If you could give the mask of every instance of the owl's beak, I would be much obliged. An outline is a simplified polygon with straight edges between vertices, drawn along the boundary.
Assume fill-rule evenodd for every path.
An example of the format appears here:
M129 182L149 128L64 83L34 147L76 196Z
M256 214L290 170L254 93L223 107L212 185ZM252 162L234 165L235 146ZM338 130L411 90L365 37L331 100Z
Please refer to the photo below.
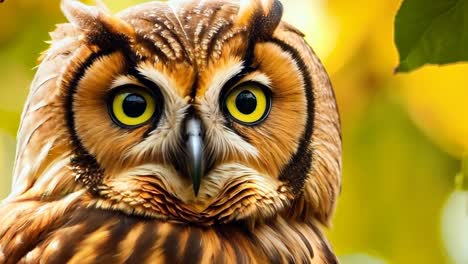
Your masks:
M202 125L200 120L195 117L191 117L187 119L185 126L185 132L186 140L185 145L186 149L187 157L188 172L192 180L193 188L196 197L198 194L201 182L201 178L204 172L204 158L203 149L204 147L203 142Z

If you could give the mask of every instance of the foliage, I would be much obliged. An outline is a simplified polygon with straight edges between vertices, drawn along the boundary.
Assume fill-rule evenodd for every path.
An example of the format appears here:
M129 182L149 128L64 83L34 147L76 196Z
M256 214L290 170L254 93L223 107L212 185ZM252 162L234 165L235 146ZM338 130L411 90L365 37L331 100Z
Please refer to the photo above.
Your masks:
M395 19L395 41L400 54L400 64L396 70L400 72L408 72L428 63L433 64L444 64L468 60L468 49L466 48L468 44L468 20L466 19L468 14L468 1L462 0L433 0L429 2L426 0L405 0L402 5Z

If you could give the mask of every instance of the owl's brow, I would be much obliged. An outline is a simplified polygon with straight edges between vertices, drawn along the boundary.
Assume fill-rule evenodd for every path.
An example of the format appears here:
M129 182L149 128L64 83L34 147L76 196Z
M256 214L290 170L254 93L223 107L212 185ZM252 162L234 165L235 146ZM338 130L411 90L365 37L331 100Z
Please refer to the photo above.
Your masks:
M173 1L169 1L168 6L169 6L177 21L183 33L187 40L189 40L188 35L177 13L176 12L174 5L173 7L174 2Z
M257 69L257 67L249 66L245 66L245 60L241 71L229 79L223 86L222 90L224 91L231 88L244 78L246 76L251 73L256 71Z

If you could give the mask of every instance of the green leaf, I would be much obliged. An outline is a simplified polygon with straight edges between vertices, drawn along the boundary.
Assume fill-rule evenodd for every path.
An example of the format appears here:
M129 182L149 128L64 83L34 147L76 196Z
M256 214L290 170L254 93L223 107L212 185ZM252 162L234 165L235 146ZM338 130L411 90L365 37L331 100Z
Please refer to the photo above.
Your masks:
M395 40L400 56L400 64L396 70L398 72L408 72L426 64L438 64L440 65L468 60L468 0L405 0L399 10L395 22Z

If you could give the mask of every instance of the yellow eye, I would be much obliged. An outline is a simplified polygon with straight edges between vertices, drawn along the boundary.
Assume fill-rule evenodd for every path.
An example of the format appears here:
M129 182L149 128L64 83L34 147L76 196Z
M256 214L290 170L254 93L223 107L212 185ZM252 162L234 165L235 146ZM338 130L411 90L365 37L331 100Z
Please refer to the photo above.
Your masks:
M111 98L109 105L109 109L111 113L111 116L114 122L123 127L133 127L140 126L148 122L154 115L157 109L154 96L144 88L132 85L128 85L118 89Z
M266 87L262 85L253 82L249 82L239 85L230 91L225 98L224 106L225 112L237 122L246 125L256 125L265 120L269 113L271 108L271 98Z

